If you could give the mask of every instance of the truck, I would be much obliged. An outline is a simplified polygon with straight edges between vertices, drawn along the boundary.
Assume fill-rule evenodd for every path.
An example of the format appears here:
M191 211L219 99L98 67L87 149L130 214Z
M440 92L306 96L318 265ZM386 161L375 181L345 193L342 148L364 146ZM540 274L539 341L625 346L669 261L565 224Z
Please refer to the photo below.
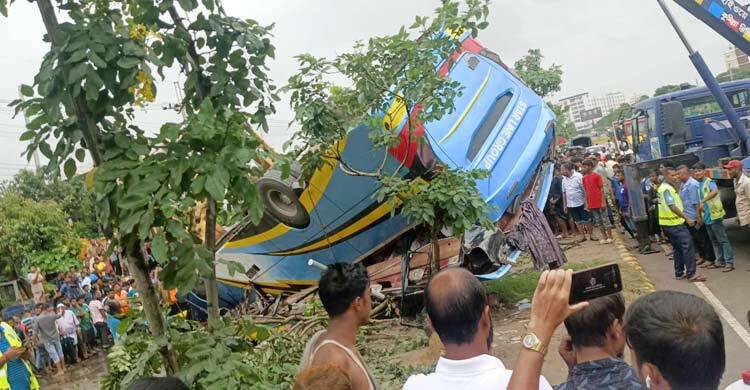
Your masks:
M685 89L644 100L634 106L631 118L617 121L613 124L615 137L619 140L625 140L636 156L636 162L624 168L631 199L640 199L640 181L665 160L690 166L699 161L709 167L707 176L716 181L728 218L735 215L733 183L723 165L731 159L741 160L746 169L750 168L750 137L747 130L747 124L750 117L750 80L739 80L719 84L698 52L694 50L677 24L663 0L657 0L689 54L689 58L704 81L705 86ZM746 8L730 0L673 0L679 5L743 51L750 54L750 28L744 23L750 16ZM647 219L645 208L638 202L633 202L633 218L637 222Z

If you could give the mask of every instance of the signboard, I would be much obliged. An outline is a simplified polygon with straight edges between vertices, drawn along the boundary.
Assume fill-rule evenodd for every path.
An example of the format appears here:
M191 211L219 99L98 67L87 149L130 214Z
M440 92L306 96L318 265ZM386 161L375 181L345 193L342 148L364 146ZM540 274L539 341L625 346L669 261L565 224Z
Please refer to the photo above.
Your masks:
M579 115L580 117L580 121L583 122L594 120L598 119L602 117L602 112L601 108L597 107L592 109L580 111Z
M740 5L736 0L673 0L678 4L710 27L745 53L750 55L750 14L745 6Z

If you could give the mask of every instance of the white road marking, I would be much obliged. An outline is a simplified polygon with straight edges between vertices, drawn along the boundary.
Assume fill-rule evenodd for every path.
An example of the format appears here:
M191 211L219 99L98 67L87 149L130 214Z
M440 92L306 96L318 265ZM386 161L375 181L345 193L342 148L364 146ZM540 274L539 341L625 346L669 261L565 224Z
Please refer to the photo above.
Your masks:
M720 301L708 288L703 282L696 282L694 284L701 292L718 313L737 334L744 343L750 348L750 334L726 308Z

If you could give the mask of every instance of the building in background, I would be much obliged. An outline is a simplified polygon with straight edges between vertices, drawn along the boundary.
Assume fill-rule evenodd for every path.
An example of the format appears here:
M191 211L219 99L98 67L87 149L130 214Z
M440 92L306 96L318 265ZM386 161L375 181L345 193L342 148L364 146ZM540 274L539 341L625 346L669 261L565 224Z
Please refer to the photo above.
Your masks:
M619 92L608 93L602 96L594 97L588 92L579 94L560 99L557 104L568 108L569 119L574 123L578 132L586 132L592 129L597 120L613 111L626 102L625 95Z
M746 54L736 47L731 47L723 54L725 66L727 71L731 71L733 69L748 67L750 66L750 59L747 54Z

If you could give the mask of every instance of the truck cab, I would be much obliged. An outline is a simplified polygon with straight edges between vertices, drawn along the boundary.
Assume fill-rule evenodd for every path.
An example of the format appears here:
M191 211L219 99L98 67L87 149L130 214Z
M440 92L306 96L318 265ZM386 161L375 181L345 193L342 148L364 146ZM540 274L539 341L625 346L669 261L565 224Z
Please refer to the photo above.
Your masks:
M650 161L690 152L698 153L701 161L710 166L717 165L720 158L741 156L738 138L729 124L726 117L710 91L705 87L697 87L654 97L638 103L634 108L634 117L623 123L626 133L630 133L639 161ZM745 123L750 119L750 80L740 80L720 84L722 91L726 94L735 110Z

